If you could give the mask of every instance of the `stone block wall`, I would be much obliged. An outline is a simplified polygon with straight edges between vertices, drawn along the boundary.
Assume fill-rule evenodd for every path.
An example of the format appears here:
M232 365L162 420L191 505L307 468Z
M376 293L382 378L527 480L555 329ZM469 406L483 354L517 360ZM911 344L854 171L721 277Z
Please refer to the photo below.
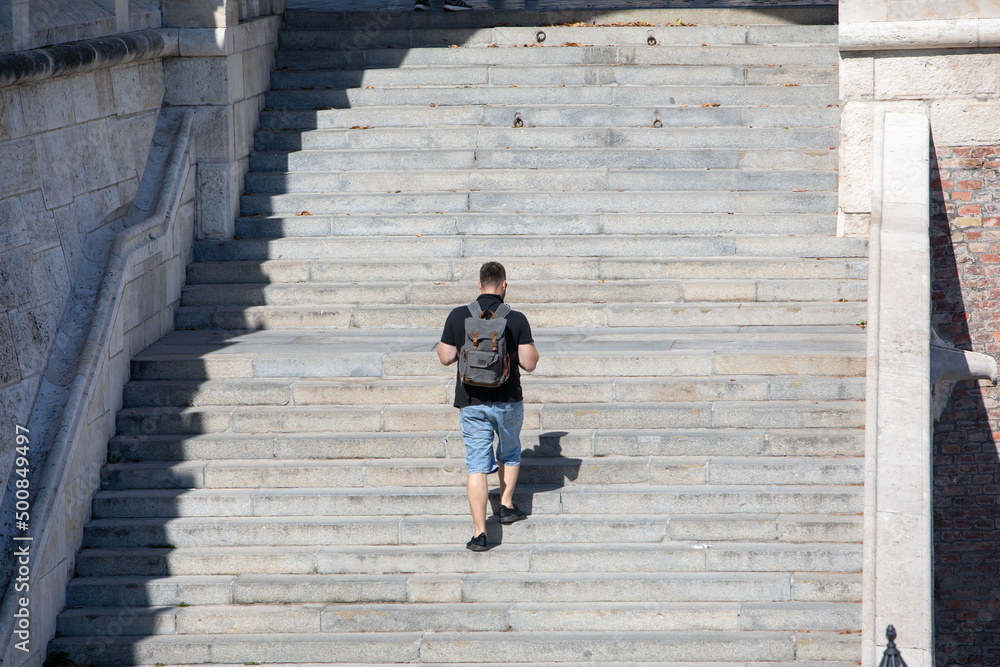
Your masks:
M191 107L195 114L195 129L198 148L198 238L232 239L241 194L253 144L253 136L275 62L275 48L281 17L274 14L238 23L238 5L230 2L231 15L224 19L233 23L223 28L187 27L179 31L179 58L169 59L165 62L166 82L165 102L174 106ZM166 19L182 26L209 20L201 6L187 13L169 12Z
M0 285L0 403L0 482L6 482L12 460L14 424L26 424L54 342L54 335L81 263L84 240L135 197L164 93L162 62L158 59L0 88Z
M934 431L935 586L935 618L938 667L1000 664L1000 450L996 444L1000 428L1000 388L973 381L958 382ZM959 348L997 355L1000 349L1000 145L983 146L936 146L932 174L932 321L941 335Z

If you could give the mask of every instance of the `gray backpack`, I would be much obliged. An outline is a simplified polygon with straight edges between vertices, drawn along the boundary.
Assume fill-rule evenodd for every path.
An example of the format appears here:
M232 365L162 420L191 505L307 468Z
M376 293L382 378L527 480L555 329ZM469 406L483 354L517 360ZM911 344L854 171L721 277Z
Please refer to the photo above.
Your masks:
M468 306L472 315L465 320L465 339L459 355L459 370L461 381L467 385L486 387L497 387L506 382L510 374L510 362L505 335L506 317L511 311L510 305L501 304L492 315L491 319L484 319L488 311L483 311L478 302L474 301Z

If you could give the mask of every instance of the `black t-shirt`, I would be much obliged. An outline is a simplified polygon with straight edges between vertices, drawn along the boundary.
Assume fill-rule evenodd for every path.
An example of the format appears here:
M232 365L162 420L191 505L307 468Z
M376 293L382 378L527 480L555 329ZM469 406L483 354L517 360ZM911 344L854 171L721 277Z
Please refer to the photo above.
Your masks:
M462 383L459 374L456 370L456 386L454 406L460 408L472 405L518 402L523 401L518 362L518 346L533 343L530 327L526 317L520 312L512 310L506 317L507 325L505 331L508 353L510 357L510 375L507 381L498 387L489 387L467 386ZM465 339L465 320L472 315L467 305L454 308L447 318L441 338L442 343L456 347L460 351ZM494 311L503 301L499 295L482 294L477 299L483 310Z

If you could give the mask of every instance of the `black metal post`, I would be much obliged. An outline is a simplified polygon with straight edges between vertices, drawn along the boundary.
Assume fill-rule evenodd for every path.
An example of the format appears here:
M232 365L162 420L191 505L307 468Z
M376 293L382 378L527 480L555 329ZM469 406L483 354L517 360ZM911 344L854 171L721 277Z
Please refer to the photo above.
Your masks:
M886 636L888 640L888 644L879 667L908 667L901 656L894 642L897 636L894 626L888 625L886 632Z

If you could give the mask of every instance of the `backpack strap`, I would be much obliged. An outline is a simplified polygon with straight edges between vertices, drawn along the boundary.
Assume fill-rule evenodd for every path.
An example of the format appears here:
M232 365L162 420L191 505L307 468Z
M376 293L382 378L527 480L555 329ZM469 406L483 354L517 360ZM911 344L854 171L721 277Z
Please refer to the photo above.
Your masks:
M501 318L505 318L513 309L507 304L503 303L493 311L493 319Z
M483 311L477 300L472 302L467 306L471 312L472 317L477 318L481 317Z

